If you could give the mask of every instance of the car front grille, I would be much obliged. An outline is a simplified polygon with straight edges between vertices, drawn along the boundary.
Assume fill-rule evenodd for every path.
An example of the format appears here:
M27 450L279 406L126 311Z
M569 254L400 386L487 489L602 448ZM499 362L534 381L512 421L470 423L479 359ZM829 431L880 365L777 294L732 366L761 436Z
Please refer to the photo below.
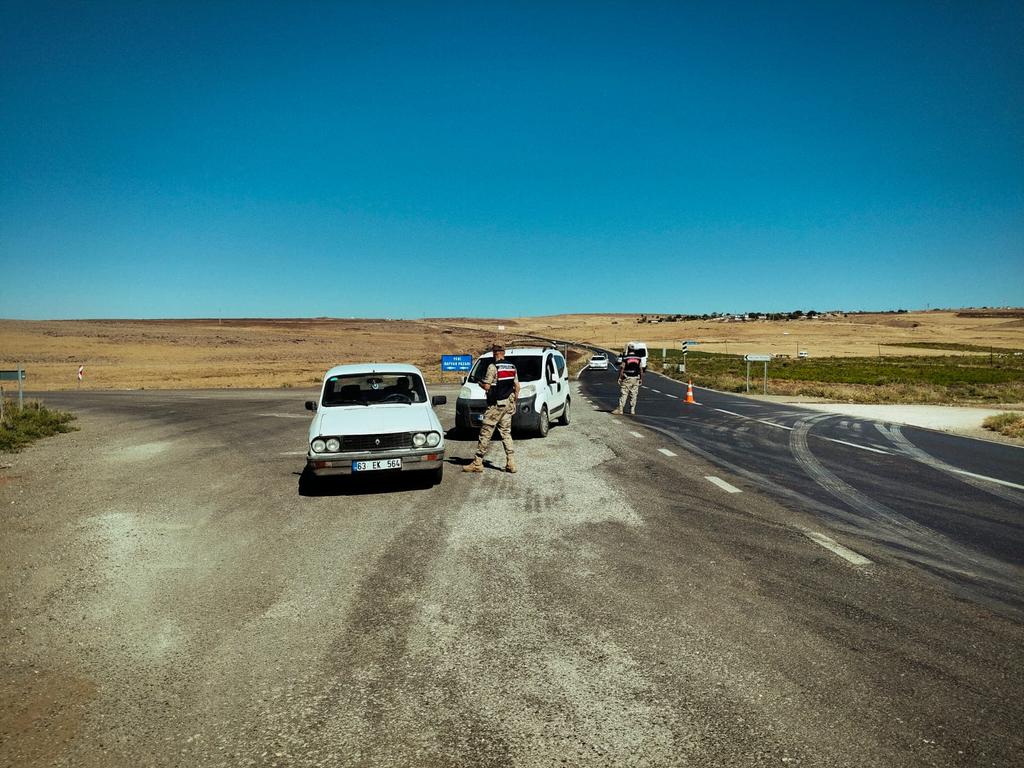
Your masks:
M350 435L341 437L341 451L367 451L400 449L412 447L412 434L407 432L398 433L371 435Z

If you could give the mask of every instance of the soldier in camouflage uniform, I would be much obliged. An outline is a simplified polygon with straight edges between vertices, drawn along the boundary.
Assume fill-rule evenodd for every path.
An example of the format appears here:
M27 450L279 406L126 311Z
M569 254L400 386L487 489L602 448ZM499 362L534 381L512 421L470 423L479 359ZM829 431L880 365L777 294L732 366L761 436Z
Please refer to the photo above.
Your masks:
M631 413L635 416L638 395L642 380L643 373L642 360L636 353L633 345L628 345L626 353L620 360L620 368L618 380L620 388L620 398L618 407L611 412L621 416L628 397L630 401Z
M480 385L486 392L488 405L483 418L477 450L473 462L463 468L463 472L483 472L483 460L491 442L495 428L499 431L506 455L506 472L515 473L514 447L511 435L512 419L520 389L516 368L510 363L504 362L505 351L503 346L496 344L491 347L495 359L488 366Z

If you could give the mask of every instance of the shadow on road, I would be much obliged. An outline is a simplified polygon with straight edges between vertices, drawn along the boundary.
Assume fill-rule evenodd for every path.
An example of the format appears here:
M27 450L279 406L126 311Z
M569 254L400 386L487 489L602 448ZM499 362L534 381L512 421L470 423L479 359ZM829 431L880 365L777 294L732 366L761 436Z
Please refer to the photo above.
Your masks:
M434 487L434 473L429 471L419 472L381 472L366 476L342 476L318 478L306 468L298 477L298 492L301 497L350 496L397 493L429 489Z

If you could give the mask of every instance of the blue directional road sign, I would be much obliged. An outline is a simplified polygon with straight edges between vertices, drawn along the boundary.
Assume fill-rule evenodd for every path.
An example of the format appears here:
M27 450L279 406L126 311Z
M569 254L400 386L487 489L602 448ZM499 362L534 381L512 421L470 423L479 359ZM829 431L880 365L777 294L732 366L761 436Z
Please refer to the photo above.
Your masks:
M472 366L472 355L442 355L441 360L441 371L455 371L468 372Z

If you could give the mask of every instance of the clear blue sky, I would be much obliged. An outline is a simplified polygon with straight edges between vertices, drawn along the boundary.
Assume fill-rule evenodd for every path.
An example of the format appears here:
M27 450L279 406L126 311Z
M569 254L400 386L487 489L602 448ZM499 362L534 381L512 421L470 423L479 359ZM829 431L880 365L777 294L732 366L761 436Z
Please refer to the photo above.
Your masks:
M690 312L1024 304L1024 4L1017 2L393 3L43 2L0 2L0 318L517 315L591 311Z

